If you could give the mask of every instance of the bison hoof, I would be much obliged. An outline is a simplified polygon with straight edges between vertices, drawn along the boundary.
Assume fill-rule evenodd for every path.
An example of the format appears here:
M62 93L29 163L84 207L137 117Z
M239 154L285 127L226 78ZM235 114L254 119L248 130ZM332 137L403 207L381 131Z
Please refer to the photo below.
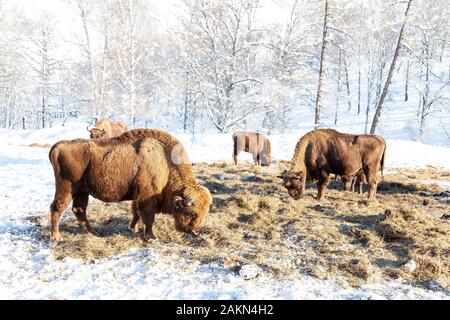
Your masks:
M133 233L138 233L140 230L139 226L137 225L134 226L130 225L129 224L128 229Z
M59 242L64 240L63 239L61 235L59 234L61 233L54 233L56 234L52 234L50 238L51 238L52 242L53 241Z
M144 242L148 242L150 240L156 240L156 237L152 234L146 234L148 235L143 235L143 240Z
M379 204L378 200L374 199L369 199L367 200L366 201L366 205L369 206L373 205L377 205Z
M99 237L100 235L96 232L92 230L88 231L86 231L86 234L90 236Z

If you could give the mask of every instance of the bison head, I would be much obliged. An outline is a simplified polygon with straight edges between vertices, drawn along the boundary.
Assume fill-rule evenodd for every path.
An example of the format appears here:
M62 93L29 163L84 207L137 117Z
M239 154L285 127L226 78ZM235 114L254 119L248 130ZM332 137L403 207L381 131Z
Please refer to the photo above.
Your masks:
M175 228L179 231L186 232L194 234L205 225L206 217L209 211L209 209L212 203L212 198L208 189L202 186L185 187L181 194L173 197L172 204L174 208Z
M105 129L103 128L92 128L90 131L90 138L92 139L96 139L103 138L105 135Z
M284 171L282 176L280 177L283 179L283 183L284 187L288 190L289 195L296 200L300 199L304 194L305 192L305 183L306 183L305 179L306 179L305 175L303 171L295 172L290 172Z

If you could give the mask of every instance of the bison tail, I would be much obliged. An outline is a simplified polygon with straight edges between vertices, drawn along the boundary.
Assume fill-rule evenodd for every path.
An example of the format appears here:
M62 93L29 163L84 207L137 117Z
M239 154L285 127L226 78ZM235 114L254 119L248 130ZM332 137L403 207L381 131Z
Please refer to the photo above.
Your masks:
M59 169L58 158L59 152L57 148L58 144L54 144L50 150L49 155L49 159L54 169L56 175L57 174L59 173Z
M381 164L381 174L383 180L384 178L384 171L383 173L384 169L385 156L386 152L386 147L385 145L383 152L383 153L380 164Z

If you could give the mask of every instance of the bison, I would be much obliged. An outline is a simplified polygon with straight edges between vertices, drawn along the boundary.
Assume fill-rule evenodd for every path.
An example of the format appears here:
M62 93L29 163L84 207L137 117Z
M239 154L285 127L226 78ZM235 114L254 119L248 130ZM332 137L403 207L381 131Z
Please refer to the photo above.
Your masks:
M307 133L297 143L291 163L290 169L282 175L284 185L287 189L291 197L298 199L304 195L305 189L305 184L307 179L313 179L318 180L318 193L317 198L319 201L324 199L324 192L328 184L330 172L345 177L355 177L361 170L366 177L369 185L369 191L368 202L375 200L375 196L377 187L377 172L384 167L384 162L386 147L385 141L382 137L374 135L354 135L341 133L332 129L318 129Z
M239 131L232 134L233 142L233 160L235 165L237 164L237 160L238 154L242 151L247 152L252 154L254 162L258 165L269 166L271 163L271 148L270 141L260 133Z
M126 126L120 122L109 121L111 120L104 118L97 121L94 128L89 129L91 139L106 138L111 138L119 136L128 130L127 126Z
M212 202L210 191L198 183L195 178L184 147L168 133L152 129L135 129L127 132L118 137L109 139L81 139L61 141L52 146L49 156L55 174L55 195L51 207L51 239L60 241L59 223L61 215L73 199L72 210L85 232L94 234L86 216L89 195L105 202L116 202L131 200L134 216L131 226L132 230L140 218L144 227L143 235L145 240L154 237L152 227L156 213L163 212L174 216L176 230L193 233L203 227Z

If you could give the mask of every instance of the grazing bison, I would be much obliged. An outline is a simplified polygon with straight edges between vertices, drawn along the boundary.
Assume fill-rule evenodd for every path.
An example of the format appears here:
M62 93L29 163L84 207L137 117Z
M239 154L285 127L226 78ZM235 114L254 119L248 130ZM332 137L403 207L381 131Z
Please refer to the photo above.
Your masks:
M247 152L252 154L254 162L258 165L269 166L271 163L271 148L270 141L260 133L239 131L232 134L233 142L233 160L235 165L237 164L237 160L238 154L242 151Z
M72 210L84 230L88 233L94 233L86 217L86 211L89 195L105 202L118 202L131 199L134 214L133 221L130 227L134 229L139 219L144 223L144 239L154 238L152 227L156 213L161 212L172 214L175 219L175 228L179 231L194 233L203 226L212 201L210 192L196 181L184 147L169 134L159 130L147 129L135 129L127 132L116 138L91 140L80 139L57 142L50 150L49 157L54 170L56 191L51 207L51 239L60 240L59 223L60 217L72 199L73 201Z
M89 130L91 139L106 138L111 138L119 136L128 130L127 126L126 126L120 122L109 121L111 120L104 118L96 122L95 127Z
M288 190L291 197L298 199L304 195L305 189L305 184L307 179L318 179L318 191L317 200L323 200L324 196L324 192L329 181L329 175L332 173L346 177L354 177L362 170L366 177L370 188L369 192L368 201L374 201L377 187L377 174L379 167L383 168L386 147L386 143L382 137L374 135L358 135L344 134L332 129L319 129L307 133L297 143L291 163L290 170L283 173L284 185Z

